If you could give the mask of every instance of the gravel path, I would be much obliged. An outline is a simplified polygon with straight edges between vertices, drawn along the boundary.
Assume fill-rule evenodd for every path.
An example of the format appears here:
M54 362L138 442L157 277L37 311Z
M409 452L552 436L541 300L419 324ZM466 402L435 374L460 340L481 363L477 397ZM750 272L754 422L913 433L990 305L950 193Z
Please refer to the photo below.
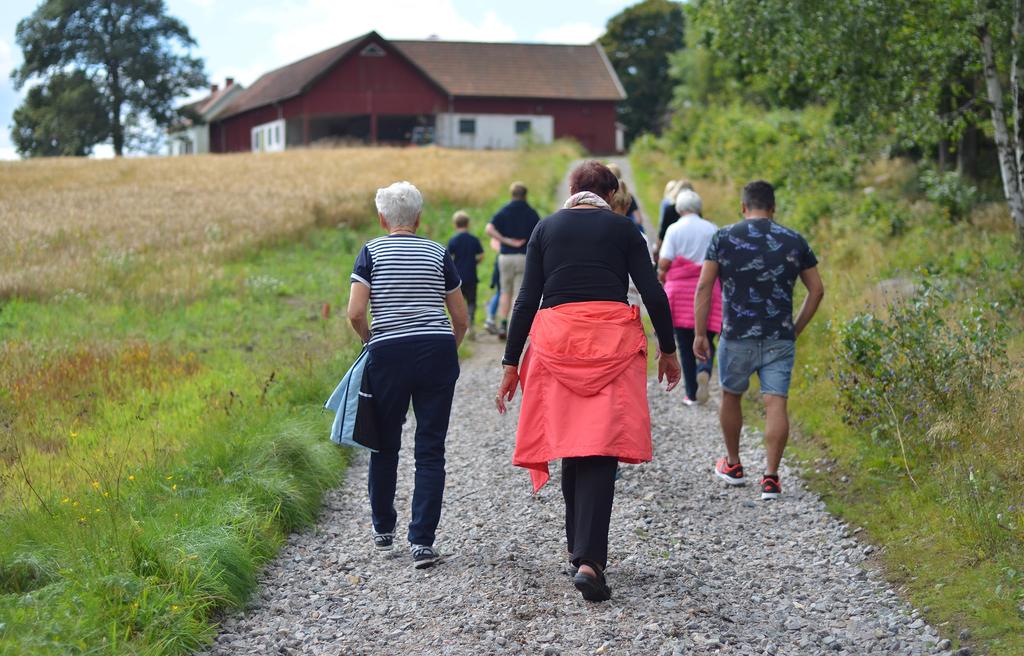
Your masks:
M498 416L491 403L499 377L500 346L478 341L475 356L463 364L448 442L448 486L437 546L447 558L432 570L415 571L402 539L390 557L374 553L370 539L365 457L356 458L344 487L331 493L319 527L293 537L263 576L261 591L245 613L226 618L210 654L927 654L940 651L938 634L899 599L866 559L873 548L859 544L789 470L782 469L785 496L777 502L761 502L755 486L729 490L712 479L712 462L722 452L714 407L683 408L679 391L666 394L650 382L656 460L648 465L625 467L616 491L608 575L614 598L605 604L584 603L564 573L563 510L557 474L537 496L532 496L528 474L510 465L516 418ZM400 527L407 521L412 479L412 455L408 439L403 450L397 503ZM751 435L744 440L743 460L757 473L763 454Z

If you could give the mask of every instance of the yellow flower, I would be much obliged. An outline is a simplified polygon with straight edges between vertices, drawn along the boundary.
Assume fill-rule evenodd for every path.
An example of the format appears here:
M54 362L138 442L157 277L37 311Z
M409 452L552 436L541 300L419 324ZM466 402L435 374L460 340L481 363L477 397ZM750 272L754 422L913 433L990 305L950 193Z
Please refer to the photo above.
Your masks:
M108 491L104 491L102 494L103 497L109 497L109 493Z
M173 475L168 475L166 478L166 480L173 480Z
M70 498L66 497L64 497L61 502L62 504L66 504L70 502Z
M135 479L134 475L130 475L127 477L129 481L134 481Z
M79 523L83 523L83 524L87 522L87 518L85 516L81 516L79 519Z
M172 605L171 607L171 611L173 612L177 612L179 610L179 606L175 605Z
M171 491L176 491L177 489L177 485L175 484L173 484L171 489L173 490Z
M96 480L92 481L91 485L93 489L99 489L100 485L101 484L97 481Z
M77 507L79 506L79 502L78 501L75 501L71 503L73 507Z
M95 513L99 513L103 511L99 508L95 508Z
M74 431L70 431L70 437L73 439L77 437L78 435L78 433Z

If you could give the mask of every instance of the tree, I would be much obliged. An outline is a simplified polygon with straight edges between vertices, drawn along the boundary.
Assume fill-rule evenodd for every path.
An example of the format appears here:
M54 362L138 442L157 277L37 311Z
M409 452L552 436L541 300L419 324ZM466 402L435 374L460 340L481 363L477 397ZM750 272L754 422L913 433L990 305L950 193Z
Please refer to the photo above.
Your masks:
M838 121L867 136L893 132L907 145L932 147L959 141L985 125L995 134L1006 197L1015 225L1024 241L1024 183L1021 179L1022 95L1022 0L936 0L926 3L915 0L701 0L693 10L700 44L732 63L745 82L761 90L774 89L777 98L805 98L811 102L835 103ZM1010 101L1005 100L1000 64L1010 67ZM1013 130L1006 125L1010 105L1015 118Z
M12 140L22 156L84 156L90 154L94 145L109 138L109 123L101 94L86 74L80 70L69 73L58 73L50 77L46 83L30 89L23 104L14 113L14 125L11 131Z
M122 156L128 135L125 127L148 120L160 126L169 126L174 118L173 100L206 83L202 60L189 55L188 50L196 44L184 23L167 15L164 0L44 0L32 15L19 22L15 38L23 51L24 63L12 76L18 89L31 79L46 80L75 71L87 76L102 96L108 130L116 155Z
M685 18L681 3L666 0L645 0L624 10L609 20L600 41L623 85L628 97L619 107L619 119L625 125L629 141L643 133L660 131L673 90L669 72L669 56L684 46Z

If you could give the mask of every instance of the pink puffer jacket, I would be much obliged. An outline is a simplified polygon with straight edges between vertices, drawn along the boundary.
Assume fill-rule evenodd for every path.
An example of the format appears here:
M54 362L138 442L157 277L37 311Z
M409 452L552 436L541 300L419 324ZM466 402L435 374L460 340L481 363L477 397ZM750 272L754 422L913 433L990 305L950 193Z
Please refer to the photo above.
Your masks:
M694 310L694 300L702 266L682 257L677 257L672 263L667 273L664 287L669 301L674 326L681 328L695 328ZM712 302L708 319L707 330L721 334L722 318L722 297L720 283L716 280L712 294Z

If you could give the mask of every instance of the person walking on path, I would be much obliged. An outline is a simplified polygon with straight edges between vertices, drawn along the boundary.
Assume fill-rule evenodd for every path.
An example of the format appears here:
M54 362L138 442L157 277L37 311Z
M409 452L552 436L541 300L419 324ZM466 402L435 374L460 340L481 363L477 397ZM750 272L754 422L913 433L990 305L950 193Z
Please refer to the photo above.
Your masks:
M674 180L666 183L665 196L660 206L659 227L653 253L653 257L656 262L659 258L659 253L669 227L679 219L679 215L675 208L675 201L679 193L686 190L693 190L692 184L685 180Z
M500 277L500 290L499 313L501 320L499 331L499 338L504 339L507 334L508 319L512 301L518 294L525 270L526 252L527 241L540 220L539 214L527 203L527 188L522 182L516 182L511 185L510 190L511 200L496 213L485 230L489 236L498 240L501 244L498 262Z
M415 482L408 536L414 567L420 569L433 565L440 557L433 546L441 513L445 479L445 444L455 386L460 373L457 350L468 329L468 313L458 272L443 246L417 236L423 200L417 188L408 182L398 182L377 191L376 204L380 225L388 235L369 241L358 254L352 274L348 318L369 351L366 377L375 407L382 448L370 455L368 487L375 548L392 550L397 517L394 503L402 428L411 402L416 416L415 447ZM372 326L367 323L367 308L373 311Z
M473 340L473 327L476 315L478 282L477 267L484 257L484 251L480 240L469 232L470 217L466 212L459 210L453 216L453 224L457 233L448 240L447 249L454 262L462 282L462 293L468 306L469 324L469 337Z
M626 304L628 281L631 275L648 309L664 357L659 358L659 380L667 379L670 391L682 377L675 351L668 300L655 275L644 239L629 219L611 212L609 205L619 183L607 166L588 160L571 172L570 196L563 208L539 224L529 242L524 279L512 316L503 362L504 372L495 403L502 414L520 382L524 388L513 463L530 470L535 492L548 481L548 462L561 458L567 545L575 572L574 585L588 601L605 601L612 595L604 576L608 552L608 536L618 462L643 463L652 459L651 426L647 397L647 341L637 307ZM520 367L520 359L529 334L530 345Z
M711 299L711 308L706 326L709 338L709 358L698 362L694 355L693 344L695 333L694 302L697 286L705 256L712 238L719 228L701 217L702 200L694 190L684 190L677 195L675 208L680 218L668 228L658 262L659 275L669 299L679 354L682 364L686 394L683 404L707 403L715 348L714 339L721 332L722 308L720 285L716 280Z
M715 232L708 248L698 285L695 307L696 330L693 347L694 355L704 362L712 356L707 326L715 281L720 279L723 293L724 316L719 350L719 370L722 393L720 419L727 455L717 461L714 474L734 486L746 484L739 456L739 440L742 427L741 397L748 388L750 376L756 372L765 401L767 417L765 428L767 463L761 482L761 499L773 499L782 495L778 470L789 435L787 399L795 356L795 341L811 321L824 295L824 287L817 269L817 260L807 241L797 232L774 221L775 197L772 185L764 181L754 181L743 187L742 210L744 220ZM808 293L795 322L793 318L792 299L795 282L799 276Z

